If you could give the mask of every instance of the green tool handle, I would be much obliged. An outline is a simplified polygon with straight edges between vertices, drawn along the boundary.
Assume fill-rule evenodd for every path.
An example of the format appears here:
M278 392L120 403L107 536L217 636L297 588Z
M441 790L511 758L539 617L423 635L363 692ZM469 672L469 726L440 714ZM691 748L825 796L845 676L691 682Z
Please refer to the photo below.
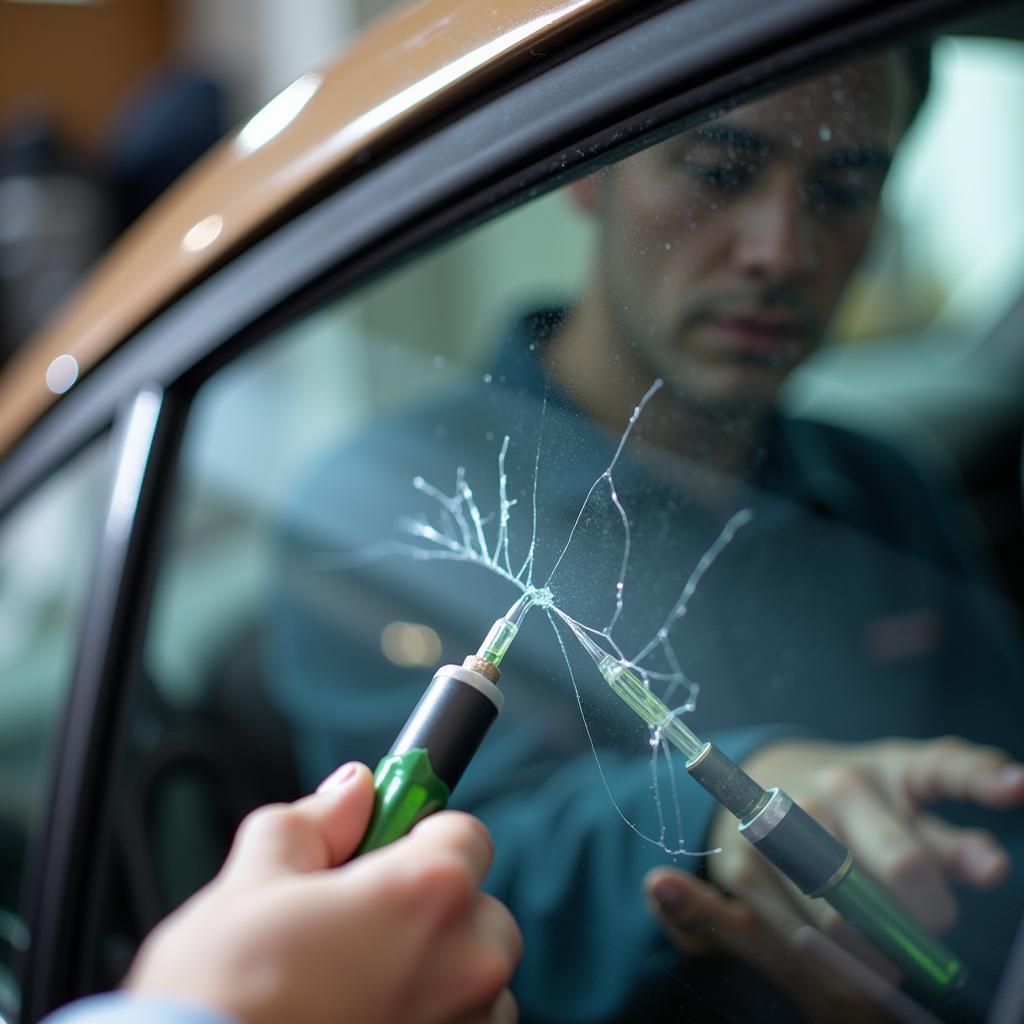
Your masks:
M449 787L435 774L428 752L420 747L384 757L378 765L374 775L375 805L369 828L357 852L361 854L388 844L408 833L417 822L447 805L450 795Z
M927 999L933 1005L939 1003L959 990L966 980L966 973L960 960L941 942L900 908L883 888L855 867L850 867L844 877L823 896L841 915L852 923L881 951L904 971L908 988Z

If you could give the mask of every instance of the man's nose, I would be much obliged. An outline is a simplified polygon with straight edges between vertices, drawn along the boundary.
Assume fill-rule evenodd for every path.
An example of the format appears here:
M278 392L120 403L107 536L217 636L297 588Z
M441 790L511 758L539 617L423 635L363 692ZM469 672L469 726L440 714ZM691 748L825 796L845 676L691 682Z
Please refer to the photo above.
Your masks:
M734 257L739 269L744 273L770 283L791 283L800 281L809 273L814 261L812 230L808 222L806 205L802 201L799 183L794 175L780 172L767 179L743 204L736 221Z

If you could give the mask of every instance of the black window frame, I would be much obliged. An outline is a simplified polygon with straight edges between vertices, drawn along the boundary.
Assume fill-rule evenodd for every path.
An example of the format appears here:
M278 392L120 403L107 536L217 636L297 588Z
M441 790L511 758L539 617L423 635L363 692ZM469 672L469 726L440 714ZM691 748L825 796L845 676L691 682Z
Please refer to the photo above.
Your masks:
M521 200L548 190L647 139L656 131L823 62L970 12L961 0L772 0L691 0L650 6L643 20L595 23L586 39L544 56L426 125L229 262L146 325L62 399L7 459L0 475L0 511L113 424L115 463L107 522L92 582L92 604L82 628L70 698L62 728L46 825L36 853L30 918L32 949L25 974L23 1020L32 1022L82 991L81 954L90 932L112 776L113 759L127 678L138 659L175 464L191 401L199 387L227 362L326 301ZM623 66L632 69L627 79L608 72Z

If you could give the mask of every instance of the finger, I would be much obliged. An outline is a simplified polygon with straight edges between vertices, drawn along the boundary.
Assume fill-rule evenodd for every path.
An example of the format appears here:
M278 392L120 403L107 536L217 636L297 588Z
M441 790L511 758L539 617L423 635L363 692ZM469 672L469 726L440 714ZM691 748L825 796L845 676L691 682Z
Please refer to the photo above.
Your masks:
M864 995L881 1010L903 1024L938 1024L937 1020L900 991L896 986L897 979L881 975L813 926L803 925L793 939L796 950L805 951L825 964L849 983L851 987Z
M762 934L754 915L748 907L724 895L714 886L678 869L663 867L654 869L645 876L644 883L649 909L661 923L671 941L684 953L694 955L727 951L740 955L748 952Z
M885 977L898 981L899 972L871 943L822 898L812 899L801 892L799 888L757 854L743 869L734 872L733 888L736 895L745 900L769 926L774 933L793 943L800 932L809 925L827 935L829 939Z
M364 765L354 763L345 766L333 775L329 786L292 804L274 805L261 808L246 817L237 834L225 870L232 877L323 870L340 864L351 856L365 832L372 812L374 796L371 773Z
M477 907L475 915L477 928L488 940L500 950L507 959L512 970L519 963L523 950L523 939L521 931L513 915L503 903L489 894L481 894L478 898Z
M794 912L783 898L772 910L770 921L744 899L725 897L712 886L675 869L660 868L650 872L645 880L653 912L659 917L669 938L686 954L727 953L747 963L792 996L811 1018L835 1022L880 1020L873 1000L843 974L834 973L817 957L795 946L795 936L815 929ZM676 912L675 898L685 899L685 909ZM756 897L765 905L763 890Z
M1013 760L1007 752L994 747L978 745L957 737L944 737L936 740L903 744L890 769L882 769L891 787L900 788L919 805L947 798L977 802L983 805L998 808L1012 807L1024 803L1024 765Z
M1007 852L990 833L980 829L965 829L954 826L932 815L921 815L917 821L917 828L924 840L939 860L947 874L953 881L980 888L989 888L997 886L1005 880L1011 868L1010 858Z
M493 1024L515 1024L519 1019L518 1008L515 998L509 990L505 989L499 997L492 1009L489 1021Z
M786 880L779 877L780 888L792 899L788 904L777 896L772 897L762 888L747 890L742 895L779 936L783 936L793 948L799 948L801 936L812 930L821 934L831 943L887 981L898 983L902 976L899 970L858 931L822 899L810 899L802 894Z
M519 1019L518 1006L514 997L509 990L505 989L490 1008L480 1014L476 1014L468 1018L460 1018L460 1024L517 1024Z
M820 928L831 927L838 915L827 903L806 898L795 885L779 871L755 848L745 842L728 853L731 863L727 863L724 869L728 876L727 889L751 903L779 934L792 934L798 925L808 922Z
M417 1005L424 1020L490 1021L496 1002L509 985L522 951L522 939L511 913L495 897L477 893L467 914L429 932L426 945L420 944L429 959L429 975L423 975L427 986L419 995ZM413 910L420 919L424 916L421 900Z
M417 824L408 837L400 841L407 846L428 849L435 851L444 850L453 853L467 865L473 883L477 888L483 883L493 858L493 842L489 832L478 819L466 813L455 811L445 811L430 816Z
M758 858L756 872L752 866L736 880L735 892L738 897L749 904L774 935L783 938L791 947L795 947L796 937L809 927L828 935L829 939L885 977L898 981L899 971L834 909L824 899L812 899L803 894L794 884L766 862Z
M841 840L846 842L858 863L892 892L895 897L926 927L937 932L948 930L956 918L957 906L938 859L909 823L897 815L883 796L866 784L849 784L845 788L842 799L834 808Z

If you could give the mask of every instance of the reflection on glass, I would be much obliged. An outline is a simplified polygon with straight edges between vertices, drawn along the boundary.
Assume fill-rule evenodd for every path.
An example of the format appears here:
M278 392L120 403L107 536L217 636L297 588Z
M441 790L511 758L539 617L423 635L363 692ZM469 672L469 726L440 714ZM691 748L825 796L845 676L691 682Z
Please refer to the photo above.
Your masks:
M877 832L861 837L864 798L827 800L821 791L836 770L857 770L871 793L893 784L923 802L957 792L957 784L912 784L941 750L923 738L956 731L1008 746L998 722L953 715L967 678L981 672L1008 701L1022 672L1008 611L992 600L982 570L969 568L962 537L948 533L949 501L930 492L904 456L858 434L785 414L778 405L785 382L820 347L875 232L885 176L927 90L927 52L898 51L864 59L750 102L570 187L570 200L596 226L595 250L576 298L517 321L484 379L382 423L323 461L299 491L290 529L305 529L312 571L339 594L401 593L401 606L449 637L501 612L514 590L549 587L551 631L535 618L505 660L505 688L522 702L522 717L461 793L500 835L495 890L530 904L529 845L556 828L558 788L529 790L536 756L570 774L583 771L567 753L580 743L571 706L579 699L601 774L581 776L570 802L581 821L554 860L580 849L605 849L604 872L630 881L621 890L585 867L557 912L605 913L604 927L656 951L659 925L642 907L642 871L683 850L726 850L701 862L709 880L734 891L733 865L745 856L733 825L671 767L662 723L653 723L646 745L581 657L573 630L615 652L668 707L691 713L694 727L739 761L770 755L771 778L806 803L928 926L948 926L955 897L939 871L906 880L885 872L893 828L904 829L903 842L928 854L932 838L906 818L906 804L876 798ZM310 710L348 707L353 719L376 720L423 684L412 677L367 691L340 681L302 653L344 643L358 665L359 637L322 633L319 610L299 599L282 608L287 634L305 641L281 650L278 700L307 729ZM794 1003L812 1011L824 986L812 976L737 943L724 949L786 987ZM523 985L523 999L533 1015L570 1013L548 987ZM608 1005L638 983L636 969L620 962L602 980ZM542 914L526 921L528 943L549 944L554 921ZM488 803L496 776L529 803ZM358 740L322 714L318 722L340 749ZM610 838L609 797L636 837ZM1006 872L994 863L965 881L982 891ZM922 745L889 751L876 746L886 736L921 736ZM669 920L663 935L683 953L688 945ZM372 508L348 482L372 480ZM395 508L398 530L382 528L379 508ZM573 969L581 986L594 961L582 955ZM768 876L755 905L779 899ZM340 513L328 531L318 527L319 509ZM1009 783L1000 799L1024 801L1020 783ZM528 805L531 831L509 834ZM663 876L660 888L709 883Z
M31 844L36 841L45 807L53 745L72 671L79 624L87 594L88 571L99 535L104 463L102 442L98 441L12 510L0 521L0 1016L18 1020L20 1009L20 976L29 942L26 916L26 860Z
M392 622L387 624L381 632L381 649L385 657L395 665L405 668L418 666L428 668L437 664L441 651L441 642L436 632L429 627L419 623L399 622Z

